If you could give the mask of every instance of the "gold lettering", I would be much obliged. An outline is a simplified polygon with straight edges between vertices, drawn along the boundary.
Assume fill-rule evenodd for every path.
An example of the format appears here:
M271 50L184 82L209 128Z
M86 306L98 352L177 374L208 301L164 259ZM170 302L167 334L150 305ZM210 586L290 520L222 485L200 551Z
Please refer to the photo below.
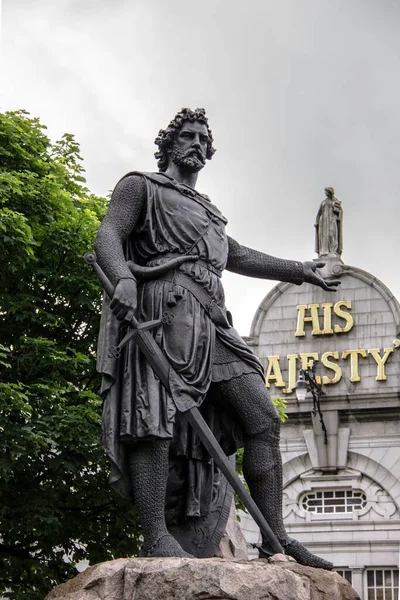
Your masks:
M393 351L393 348L385 348L383 357L380 356L380 349L372 349L368 350L368 354L370 354L374 359L377 365L377 372L376 381L384 381L388 379L385 372L385 364L388 358Z
M354 324L354 320L352 315L342 309L342 307L347 307L350 311L351 307L351 301L338 301L334 306L334 313L340 318L345 319L346 323L345 327L340 327L337 323L334 327L334 333L345 333L349 331L353 328Z
M345 359L350 355L350 369L351 373L350 382L360 382L358 355L364 358L368 355L365 350L357 349L355 350L351 350L343 351L342 358Z
M269 389L270 385L270 382L274 382L275 386L280 388L284 388L285 384L283 380L281 371L279 363L279 356L268 356L268 363L265 380L266 380L266 385Z
M297 376L297 362L298 354L287 354L288 364L288 387L282 391L285 393L291 393L296 386Z
M318 361L318 353L300 353L301 365L301 369L305 370L310 369L313 367L314 362ZM316 381L319 385L321 382L320 377L316 375Z
M322 303L322 305L324 313L324 322L322 334L329 335L334 333L332 327L332 310L333 304L331 303Z
M335 363L329 360L330 356L336 360L340 359L337 351L333 352L325 352L321 357L321 363L327 368L332 370L335 374L333 378L331 379L326 376L323 376L322 381L323 384L336 384L341 380L342 376L342 371L340 367Z
M321 335L322 333L319 322L318 312L319 304L310 304L308 305L298 305L297 308L298 312L297 325L295 336L300 337L305 336L305 332L304 328L306 322L312 322L312 335ZM306 316L306 310L310 310L310 316Z

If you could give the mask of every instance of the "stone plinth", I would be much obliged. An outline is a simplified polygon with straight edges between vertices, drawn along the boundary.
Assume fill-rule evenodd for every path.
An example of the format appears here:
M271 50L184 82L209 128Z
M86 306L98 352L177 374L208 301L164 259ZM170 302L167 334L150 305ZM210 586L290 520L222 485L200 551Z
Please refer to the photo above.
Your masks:
M347 582L337 574L319 569L305 567L293 562L269 562L264 560L246 561L229 561L216 558L208 559L164 558L134 558L130 559L120 559L92 566L72 580L55 588L48 595L45 600L215 600L225 599L236 600L359 600L359 596Z

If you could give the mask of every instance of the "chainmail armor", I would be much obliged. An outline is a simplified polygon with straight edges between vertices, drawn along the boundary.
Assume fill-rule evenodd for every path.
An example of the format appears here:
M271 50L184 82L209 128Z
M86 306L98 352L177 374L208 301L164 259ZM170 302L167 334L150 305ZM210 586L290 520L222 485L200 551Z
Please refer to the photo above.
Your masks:
M270 279L292 283L299 285L304 282L304 268L301 262L277 258L241 245L233 239L228 236L229 250L228 260L226 269L235 273L246 276L264 279Z
M259 375L251 373L218 384L225 410L234 411L245 433L244 448L243 473L253 498L286 552L301 564L330 570L334 565L312 554L299 542L290 538L286 532L282 516L282 463L279 445L280 435L280 420L270 398L264 383ZM267 541L263 538L260 556L270 554Z
M134 229L146 200L146 184L142 176L127 176L120 181L115 188L112 195L108 212L103 221L95 244L95 248L98 260L108 278L114 286L123 278L133 279L133 275L127 266L120 241L125 241Z
M143 177L131 175L124 178L119 182L113 192L108 212L101 225L95 247L99 262L111 282L115 286L121 278L133 278L127 265L119 241L124 241L134 229L146 200L146 184ZM304 270L301 262L282 259L274 257L241 245L233 239L228 236L229 250L227 270L250 277L279 280L299 285L304 282ZM113 226L109 226L112 221Z
M174 537L168 533L165 521L165 501L169 464L169 440L155 440L153 441L141 441L136 444L129 457L129 465L134 493L134 498L145 543L141 552L142 556L177 556L189 557L190 555L184 551Z

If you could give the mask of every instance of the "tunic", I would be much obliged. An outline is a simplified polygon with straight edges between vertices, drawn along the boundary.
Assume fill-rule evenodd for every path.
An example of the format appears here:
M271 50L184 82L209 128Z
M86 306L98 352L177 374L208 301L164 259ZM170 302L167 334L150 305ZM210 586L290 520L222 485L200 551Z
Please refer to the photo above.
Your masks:
M169 274L158 279L141 282L138 287L138 321L142 322L169 316L168 323L151 330L153 335L167 357L171 366L169 379L171 394L167 392L139 349L131 342L118 360L107 357L110 344L117 344L126 332L126 325L119 323L110 310L108 299L104 300L99 340L98 369L103 375L102 394L104 398L102 438L103 446L112 463L111 484L122 496L129 497L131 492L127 471L126 458L129 444L138 439L174 439L175 453L185 455L193 459L204 459L206 455L199 441L177 418L177 411L184 411L195 405L201 406L213 381L219 381L251 372L263 375L262 365L233 327L226 328L213 323L204 309L190 291L174 283L174 273ZM170 260L172 255L187 254L198 256L201 262L186 262L178 268L201 285L220 307L225 310L224 293L221 280L217 273L225 268L228 256L228 244L225 228L227 220L206 196L161 174L140 174L146 178L147 198L146 206L125 248L126 259L145 266L154 266ZM208 405L205 416L218 432L220 441L229 454L236 449L237 443L223 439L227 432L232 439L233 422L228 418L223 426L213 410Z

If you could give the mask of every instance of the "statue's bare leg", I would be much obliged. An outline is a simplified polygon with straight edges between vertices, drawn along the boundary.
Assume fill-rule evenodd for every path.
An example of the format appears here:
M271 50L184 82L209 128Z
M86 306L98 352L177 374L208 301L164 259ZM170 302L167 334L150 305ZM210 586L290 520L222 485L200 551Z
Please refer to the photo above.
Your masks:
M141 552L142 556L157 556L190 557L191 555L185 552L173 536L169 534L165 521L165 502L168 468L169 441L160 440L140 441L133 448L129 458L129 466L134 495L134 499L144 540L144 545Z
M285 529L282 516L282 464L279 446L280 432L280 420L273 405L263 381L259 375L252 373L218 383L224 405L235 412L245 434L244 451L243 473L253 498L286 552L300 563L304 565L328 569L332 569L332 564L312 554L299 542L289 537ZM267 541L263 538L260 556L272 554L269 550Z

